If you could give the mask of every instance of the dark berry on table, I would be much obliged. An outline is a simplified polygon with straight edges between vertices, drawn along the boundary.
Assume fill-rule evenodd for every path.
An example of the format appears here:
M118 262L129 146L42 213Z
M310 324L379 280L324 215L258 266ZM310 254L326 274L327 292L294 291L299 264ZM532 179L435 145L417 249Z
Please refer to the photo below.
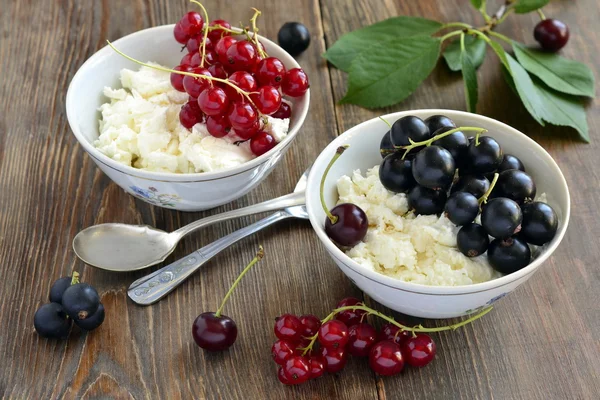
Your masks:
M344 203L336 206L330 211L333 216L338 218L336 222L332 223L330 219L326 217L325 226L325 231L329 238L336 243L341 246L353 247L365 238L368 228L368 218L364 211L359 207L350 203Z
M72 319L68 318L67 314L62 305L58 303L49 303L41 306L36 312L34 316L34 325L35 329L40 336L47 338L64 339L68 336L71 325Z
M326 368L325 363L325 361L322 356L314 355L309 357L310 373L310 379L315 379L321 377L324 373Z
M253 70L258 62L258 52L255 46L247 40L242 40L233 44L227 49L226 54L227 62L223 63L225 68L232 71Z
M273 114L272 113L271 117L279 119L286 119L291 117L291 108L289 104L285 102L282 101L280 108Z
M461 175L456 183L454 183L451 189L451 193L460 192L465 192L473 194L475 197L480 198L486 193L490 186L490 182L485 176L481 175Z
M285 375L283 367L280 367L278 370L278 380L282 383L286 385L292 385L292 384Z
M403 155L403 151L401 151L390 154L385 157L380 166L379 173L379 177L382 184L385 188L395 193L405 193L417 185L412 172L412 161L407 159L402 159Z
M291 342L284 340L278 340L272 345L271 352L273 360L279 365L284 365L286 360L295 355L296 353L295 345Z
M534 37L543 49L553 52L557 51L564 47L568 41L569 37L569 30L567 25L561 21L554 19L544 19L537 24L534 29Z
M61 303L63 294L66 289L71 285L72 277L64 277L55 281L52 285L50 291L49 298L50 302Z
M105 310L103 304L100 304L96 312L89 317L85 319L81 320L75 320L74 323L80 328L89 331L93 330L100 326L103 322L105 318Z
M199 34L202 30L204 23L203 19L199 13L194 11L190 11L185 14L180 20L178 24L179 24L184 33L189 37Z
M451 195L446 202L444 211L447 218L457 226L461 226L473 222L479 213L479 206L478 199L470 193L466 192L456 192Z
M441 115L434 115L423 120L428 127L430 132L433 133L437 131L442 128L456 128L456 124L449 118L445 116Z
M394 146L406 146L410 144L409 138L414 142L421 142L430 139L431 133L424 121L415 116L406 116L394 122L391 129L391 140Z
M297 56L307 49L310 43L310 34L306 26L298 22L286 22L280 29L277 36L278 43L283 49L293 56Z
M398 374L403 370L404 364L403 356L399 345L392 341L382 341L375 344L372 348L369 355L369 367L376 373L383 376L390 376Z
M466 154L469 142L465 134L461 131L458 131L434 141L433 144L441 147L449 151L458 167L466 163ZM432 133L435 136L447 132L455 127L444 127Z
M387 323L381 327L378 338L380 342L385 340L392 341L399 345L408 338L412 336L412 332L402 330L401 328L391 323Z
M439 214L443 211L447 196L445 190L436 190L420 186L416 186L409 191L407 200L408 200L409 209L414 210L416 214L423 215Z
M497 172L501 172L512 169L516 169L521 171L525 171L525 167L519 158L510 154L504 154L502 161L498 167Z
M303 329L302 330L302 336L307 338L316 335L321 325L320 319L314 315L310 314L300 316L300 320L302 324Z
M265 115L270 115L276 112L280 108L282 101L281 94L278 89L272 86L261 86L256 93L252 93L250 97L259 111Z
M300 384L305 382L310 379L310 375L311 370L310 365L307 358L302 356L292 356L286 360L283 366L283 370L284 374L288 381L292 384Z
M222 88L215 86L209 87L202 91L199 96L197 102L200 109L203 113L209 116L221 116L226 112L230 104L229 99L226 93Z
M231 318L224 315L217 316L215 312L204 312L197 317L194 322L192 328L192 333L194 340L198 346L206 350L213 351L220 351L225 350L232 346L237 337L237 325Z
M501 239L507 238L518 232L521 228L522 216L522 212L518 204L514 201L510 199L501 197L489 200L483 207L481 215L481 224L490 236Z
M479 146L474 139L470 144L467 151L468 160L468 169L474 173L478 174L482 174L495 171L503 160L503 153L501 148L497 141L491 137L487 136L483 136L479 138Z
M515 169L512 169L501 172L499 175L498 180L491 194L491 197L504 197L509 198L520 204L533 201L536 194L536 186L530 175L525 172Z
M192 100L183 105L179 113L179 119L181 124L186 128L190 130L192 129L192 127L198 123L202 122L203 118L203 114L198 105L198 102Z
M377 341L377 330L369 324L365 323L360 323L349 327L349 339L346 348L349 353L354 356L364 357L368 356L371 348Z
M83 320L93 315L97 310L100 305L100 298L96 290L91 285L84 283L79 283L69 286L64 292L62 298L62 305L69 316L74 320Z
M401 345L401 349L404 360L407 364L413 367L422 367L430 363L435 358L436 352L436 347L435 343L430 336L422 333L417 333L415 337L410 337Z
M522 207L523 218L519 235L523 239L529 243L540 246L551 241L554 237L558 228L558 218L553 208L548 204L541 202L534 202L527 204Z
M357 309L355 310L348 309L350 310L343 310L336 314L335 318L345 323L349 327L356 324L362 322L363 318L366 314L366 311ZM359 299L352 297L348 297L341 300L335 307L338 308L356 305L362 303Z
M274 333L278 338L283 340L287 340L291 342L295 342L300 340L302 336L303 328L301 320L296 316L292 314L284 314L277 318L274 327Z
M280 87L286 73L286 69L283 63L278 58L274 57L268 57L263 59L258 63L255 74L257 79L260 86L268 85L276 87Z
M344 348L340 347L336 348L330 347L321 347L318 352L318 355L324 360L325 364L325 368L327 372L331 374L336 373L342 370L345 366L347 362L348 354Z
M175 73L171 73L170 76L170 81L172 86L177 90L181 92L185 92L185 89L183 85L183 80L185 76L180 74ZM173 68L173 69L177 71L191 72L190 71L194 68L189 65L179 65Z
M389 129L384 135L380 143L380 153L382 157L383 158L395 152L396 150L393 145L391 141L391 132Z
M276 146L277 142L273 136L267 132L261 131L251 137L250 147L253 154L257 156L264 154Z
M309 88L309 82L308 77L302 69L298 68L294 68L287 71L284 77L281 88L283 93L291 97L299 97L305 94Z
M475 257L481 255L488 249L489 243L489 236L485 229L480 225L475 223L471 223L461 227L457 235L457 247L466 257Z
M232 34L221 29L215 29L208 32L208 37L214 45L219 41L222 37L231 35ZM230 23L224 20L218 19L210 22L209 27L222 27L227 29L231 29Z
M491 242L488 248L488 259L491 266L496 270L504 274L509 274L517 271L525 267L530 263L531 257L531 252L527 242L516 236L515 236L504 239L496 239Z
M444 189L449 187L453 180L456 168L455 162L450 152L443 148L435 145L431 145L419 151L412 162L412 170L414 178L419 185L432 189Z
M318 335L318 339L320 344L325 347L334 348L341 348L345 347L348 342L349 338L348 333L348 327L342 321L338 320L332 320L325 323L319 328Z

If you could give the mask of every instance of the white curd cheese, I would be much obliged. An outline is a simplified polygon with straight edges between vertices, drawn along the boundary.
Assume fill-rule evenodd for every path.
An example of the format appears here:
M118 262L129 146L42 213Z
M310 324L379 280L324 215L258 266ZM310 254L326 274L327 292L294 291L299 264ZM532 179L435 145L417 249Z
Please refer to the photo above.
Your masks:
M216 138L210 135L203 123L196 124L191 131L182 126L179 120L179 110L188 100L188 94L175 90L170 84L170 73L143 66L137 71L122 69L121 74L122 89L105 87L103 94L111 100L100 107L102 117L99 123L100 135L93 145L100 151L109 157L123 164L144 170L179 173L209 172L236 166L255 158L250 149L249 142L234 144L238 139L233 131L224 138ZM274 137L279 142L287 136L290 120L267 117L268 121L263 129Z

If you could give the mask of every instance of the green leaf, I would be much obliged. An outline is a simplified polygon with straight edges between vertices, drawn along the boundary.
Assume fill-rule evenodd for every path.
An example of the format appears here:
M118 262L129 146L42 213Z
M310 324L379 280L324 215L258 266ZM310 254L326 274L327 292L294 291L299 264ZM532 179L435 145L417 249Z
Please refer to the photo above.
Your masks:
M442 24L436 21L415 17L400 16L391 18L351 32L344 35L327 50L327 52L322 56L339 69L348 72L352 62L356 57L366 49L370 49L375 45L379 46L388 41L395 41L401 38L423 35L430 35L439 30Z
M471 3L475 9L479 10L482 4L482 0L470 0L471 2Z
M471 57L466 48L466 45L463 41L464 50L461 54L461 61L463 81L464 82L467 111L474 113L476 112L476 107L478 100L478 85L476 72L476 68L471 60ZM464 38L460 39L464 41Z
M492 48L500 59L500 60L504 66L506 68L510 71L510 67L508 63L507 54L499 43L492 41L488 42L488 43Z
M383 46L372 47L369 51L361 54L354 60L350 69L349 80L349 87L345 97L341 99L340 103L349 103L358 105L368 108L377 108L396 104L409 96L430 73L434 69L440 53L441 39L428 36L418 36L414 37L398 39Z
M469 54L471 62L476 70L483 63L486 52L486 44L483 39L469 35L465 37L465 45L466 49ZM443 53L444 58L449 68L453 71L461 71L461 61L460 59L461 55L460 40L455 40L447 46Z
M519 43L513 42L513 49L517 58L520 63L526 70L540 79L551 88L568 94L594 97L595 82L592 71L585 65L581 63L561 57L555 54L549 53L534 49L530 49Z
M544 124L541 111L540 111L543 107L539 98L536 92L535 86L531 78L525 69L511 56L505 53L505 57L507 61L507 65L506 66L514 82L518 94L529 113L532 115L535 120L543 126Z
M515 12L519 14L531 12L543 7L549 3L549 0L518 0L514 6Z

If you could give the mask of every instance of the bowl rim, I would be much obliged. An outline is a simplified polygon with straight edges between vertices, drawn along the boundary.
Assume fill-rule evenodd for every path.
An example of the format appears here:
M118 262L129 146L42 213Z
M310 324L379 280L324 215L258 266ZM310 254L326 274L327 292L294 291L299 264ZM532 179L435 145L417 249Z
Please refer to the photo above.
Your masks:
M377 283L395 289L418 294L431 295L462 295L487 291L510 284L535 272L540 265L550 257L562 240L568 227L570 216L570 196L567 183L561 170L549 153L535 141L516 129L500 121L484 116L461 111L444 109L418 109L391 113L365 121L345 131L326 146L317 157L309 174L306 191L306 204L310 222L320 240L334 259L361 276ZM529 146L548 160L556 175L557 185L561 185L564 189L566 194L566 206L563 212L563 219L555 237L546 249L526 267L516 272L489 281L467 285L449 286L433 286L399 280L368 269L350 258L333 243L325 233L321 223L317 219L310 198L319 195L319 189L321 176L316 176L318 168L313 168L318 164L328 162L335 149L341 145L345 144L346 138L361 131L364 126L382 118L391 120L395 120L404 116L425 113L432 115L443 114L453 118L457 116L478 120L488 125L495 125L511 134L522 136Z
M266 162L280 151L288 146L298 133L306 118L310 104L310 89L303 95L305 99L304 106L298 109L299 117L296 124L290 128L286 137L271 150L240 165L215 171L195 173L180 173L149 171L135 168L118 162L102 153L84 136L76 122L74 107L76 101L75 88L83 81L85 71L93 69L98 62L109 55L115 54L109 45L105 45L91 56L81 65L72 78L67 90L65 105L68 123L74 135L79 143L92 158L110 168L130 176L148 180L168 182L195 182L210 181L240 174L253 170ZM134 32L115 40L112 44L117 47L124 42L135 39L142 41L142 36L168 33L171 37L175 24L169 24L144 29ZM276 43L258 34L259 39L268 47L272 46L286 55L293 68L300 68L298 62L288 53Z

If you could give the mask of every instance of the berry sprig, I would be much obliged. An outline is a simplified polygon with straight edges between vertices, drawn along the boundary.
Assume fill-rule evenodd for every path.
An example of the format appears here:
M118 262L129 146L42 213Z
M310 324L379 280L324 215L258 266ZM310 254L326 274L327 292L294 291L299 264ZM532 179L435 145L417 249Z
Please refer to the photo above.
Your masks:
M397 149L405 150L404 154L402 158L403 159L408 155L410 151L416 148L423 147L423 146L427 147L432 145L436 141L440 140L457 132L466 131L476 131L475 141L476 145L479 145L479 136L483 133L487 132L487 129L482 128L478 127L457 127L436 135L429 139L418 142L414 142L412 138L408 137L409 145L399 146L393 146Z

